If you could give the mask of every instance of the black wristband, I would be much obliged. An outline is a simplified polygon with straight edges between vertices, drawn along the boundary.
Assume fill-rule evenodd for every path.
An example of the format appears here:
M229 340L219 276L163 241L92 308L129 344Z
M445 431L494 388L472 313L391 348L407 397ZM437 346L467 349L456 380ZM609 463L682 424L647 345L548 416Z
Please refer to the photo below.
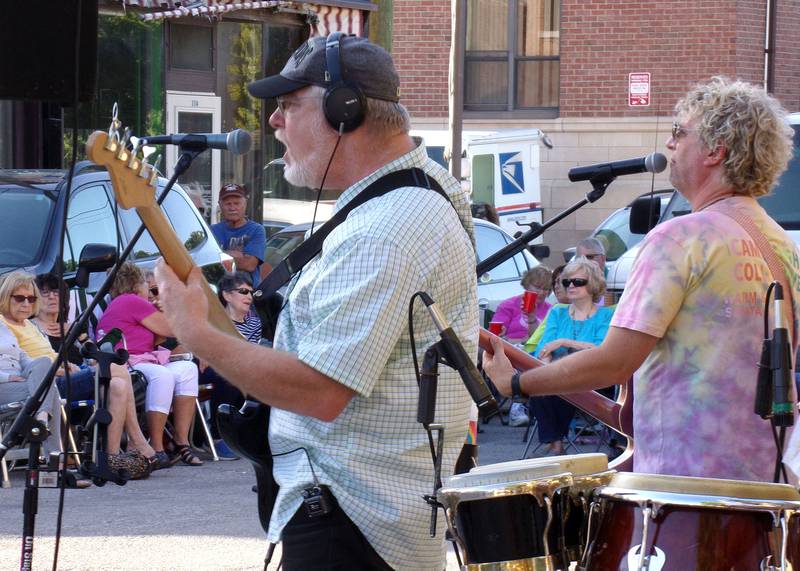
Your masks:
M517 399L522 398L528 396L521 392L520 381L521 372L516 369L511 378L511 390L513 399Z

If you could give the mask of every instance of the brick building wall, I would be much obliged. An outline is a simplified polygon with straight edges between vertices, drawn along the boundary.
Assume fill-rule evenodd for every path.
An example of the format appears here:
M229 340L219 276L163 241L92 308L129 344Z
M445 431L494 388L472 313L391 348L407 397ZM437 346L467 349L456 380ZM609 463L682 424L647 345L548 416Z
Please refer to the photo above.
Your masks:
M433 0L394 0L392 54L401 78L401 98L415 117L448 117L448 76L451 35L451 10L449 1Z
M562 0L560 117L639 116L668 115L675 101L694 81L717 74L741 77L753 82L761 79L764 14L763 3L753 0L734 2L727 0L664 0L644 4L622 3L612 0ZM629 108L627 102L627 81L629 72L651 72L652 99L650 108Z
M785 1L778 2L775 36L778 40L775 56L775 86L774 91L789 111L800 111L800 0Z
M560 109L556 119L496 118L464 114L463 130L489 131L536 127L548 133L555 147L541 152L541 182L543 213L545 221L581 199L590 188L589 183L570 183L565 175L572 166L630 158L665 149L674 104L693 83L717 74L737 77L760 84L764 79L765 0L659 0L645 4L622 3L615 0L561 0L560 70ZM447 129L447 76L450 41L450 0L396 0L392 51L403 81L404 102L411 112L414 127L422 129ZM600 201L579 210L545 233L544 241L554 251L549 264L558 264L560 252L591 232L604 218L649 188L670 188L667 172L655 176L643 175L620 177ZM800 0L778 1L774 92L790 111L800 111ZM629 108L627 102L628 73L649 71L652 75L651 107Z

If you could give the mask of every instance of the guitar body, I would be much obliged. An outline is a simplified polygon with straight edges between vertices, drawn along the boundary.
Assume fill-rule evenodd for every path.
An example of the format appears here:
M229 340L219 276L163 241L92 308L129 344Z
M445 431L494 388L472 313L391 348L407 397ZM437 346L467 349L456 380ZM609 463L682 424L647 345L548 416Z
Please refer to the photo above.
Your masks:
M266 534L279 488L272 474L273 462L268 439L268 430L271 407L252 400L246 400L240 411L228 404L218 406L217 421L220 435L228 446L238 455L249 460L252 464L256 475L259 519Z

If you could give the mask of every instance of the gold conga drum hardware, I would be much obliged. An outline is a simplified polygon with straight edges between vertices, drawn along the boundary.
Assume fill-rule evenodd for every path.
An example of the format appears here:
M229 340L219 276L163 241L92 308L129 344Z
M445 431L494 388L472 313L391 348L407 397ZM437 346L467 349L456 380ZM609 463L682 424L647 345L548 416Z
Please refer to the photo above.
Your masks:
M444 506L448 528L464 555L463 569L469 571L561 571L569 568L570 562L580 556L589 496L592 490L609 482L613 472L608 472L608 458L602 454L582 454L571 456L531 459L477 467L469 473L448 478L438 493L439 502Z
M689 477L620 473L613 475L609 484L597 490L589 519L588 540L584 554L578 567L578 571L680 571L700 569L704 571L800 571L800 547L794 535L800 530L800 493L789 485Z

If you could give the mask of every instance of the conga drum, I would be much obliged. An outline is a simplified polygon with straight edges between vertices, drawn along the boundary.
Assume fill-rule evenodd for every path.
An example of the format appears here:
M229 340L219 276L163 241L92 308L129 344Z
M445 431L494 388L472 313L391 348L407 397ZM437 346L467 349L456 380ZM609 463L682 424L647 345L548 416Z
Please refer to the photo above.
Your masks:
M584 571L680 571L693 570L714 571L746 571L776 569L799 569L796 538L790 538L790 528L798 529L797 513L800 508L800 492L788 485L689 477L623 473L616 473L607 486L597 489L591 511L587 547L578 569Z
M578 491L596 487L610 481L610 474L595 480L596 485L590 485L591 475L607 472L607 457L601 453L533 459L477 467L468 473L447 478L437 495L440 503L444 506L448 528L464 555L464 569L471 571L519 570L524 571L553 571L569 569L569 559L566 546L579 543L583 524L582 509L574 509L573 505L589 505L578 496ZM575 477L571 471L578 473L580 481L574 501L569 492L575 485Z

